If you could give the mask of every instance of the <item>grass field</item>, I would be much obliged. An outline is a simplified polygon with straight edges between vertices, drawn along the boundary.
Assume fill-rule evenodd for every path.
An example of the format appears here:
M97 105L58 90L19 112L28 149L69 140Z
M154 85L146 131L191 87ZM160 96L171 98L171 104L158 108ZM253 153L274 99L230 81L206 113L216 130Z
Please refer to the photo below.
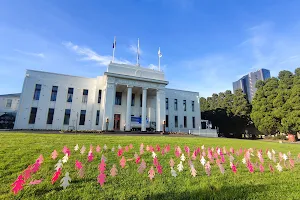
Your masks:
M265 149L275 149L277 156L279 152L286 153L290 151L294 159L300 152L300 144L282 144L271 142L243 140L216 138L181 137L159 136L124 136L87 135L52 134L14 133L10 132L0 132L0 199L300 199L300 163L296 163L292 170L284 168L283 172L278 172L275 167L276 163L268 159L265 153ZM178 175L176 178L171 176L169 163L170 157L174 159L176 167L180 160L174 156L174 145L179 145L184 152L184 145L190 146L192 152L195 147L203 146L208 147L222 147L239 149L240 147L262 149L265 161L265 172L261 174L256 167L254 174L250 174L247 168L241 162L243 156L236 157L234 162L238 162L237 174L233 174L230 168L227 155L224 166L226 170L225 175L221 174L216 164L212 164L211 176L207 176L199 160L193 161L198 174L194 179L191 175L187 160L184 163L184 169L181 173L176 170ZM161 147L171 144L171 151L163 156L157 152L159 162L163 168L163 175L156 173L153 181L149 180L147 172L153 164L151 153L146 151L141 157L147 162L147 168L142 175L137 172L138 166L134 161L128 161L122 170L119 164L120 157L117 156L117 151L113 152L110 150L113 146L117 149L119 144L123 147L132 143L134 147L132 151L123 153L126 158L132 158L135 152L139 153L140 144L156 146L158 143ZM11 185L17 177L28 165L33 164L41 153L45 159L38 172L33 175L33 179L44 179L39 185L26 185L20 193L15 196L11 191ZM62 175L68 171L72 180L70 186L63 190L58 180L53 186L51 180L57 160L63 157L62 149L66 144L72 152L68 162L63 166ZM102 154L107 158L107 166L106 171L107 177L105 185L101 187L97 182L98 168ZM94 152L95 159L91 162L87 162L87 155L90 145L103 147L104 143L109 147L108 151ZM85 170L85 178L79 178L74 166L76 159L82 162ZM84 144L87 149L84 155L74 151L74 146L79 143L80 149ZM118 169L118 176L110 177L109 172L114 163ZM55 148L59 154L56 160L51 160L51 153ZM268 167L269 162L273 165L275 172L271 173ZM258 160L255 151L252 160Z

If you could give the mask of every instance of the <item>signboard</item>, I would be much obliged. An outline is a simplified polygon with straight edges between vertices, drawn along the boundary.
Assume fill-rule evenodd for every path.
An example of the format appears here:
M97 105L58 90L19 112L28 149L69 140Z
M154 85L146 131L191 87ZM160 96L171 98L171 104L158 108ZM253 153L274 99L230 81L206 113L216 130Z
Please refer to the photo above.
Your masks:
M142 118L141 117L137 117L131 116L131 122L133 122L141 124L142 122ZM147 117L146 119L146 123L148 123L149 122Z

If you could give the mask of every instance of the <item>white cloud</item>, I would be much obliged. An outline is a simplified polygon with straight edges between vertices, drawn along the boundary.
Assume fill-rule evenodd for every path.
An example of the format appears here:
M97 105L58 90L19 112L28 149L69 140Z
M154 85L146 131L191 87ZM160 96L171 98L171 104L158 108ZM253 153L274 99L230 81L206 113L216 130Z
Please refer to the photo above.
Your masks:
M132 45L129 46L129 50L132 54L137 55L137 45L132 44ZM140 46L139 51L140 55L144 54L143 53L142 49L141 48Z
M266 68L270 70L273 76L277 76L280 70L288 70L293 71L300 63L300 37L298 33L300 29L296 27L294 28L290 28L288 32L282 33L275 31L276 26L272 23L266 22L252 28L248 29L248 33L250 37L246 41L250 41L241 46L241 50L245 53L250 49L248 56L252 59L250 60L252 67L250 68L255 69ZM245 57L247 55L241 55Z
M159 70L159 69L158 65L150 64L147 66L147 68L155 70ZM161 67L160 65L160 70L163 71L167 70L166 69L166 65L162 65Z
M45 58L45 55L42 53L36 53L24 51L16 49L13 50L21 54L31 56L42 58Z
M111 62L112 58L112 56L106 56L97 54L96 52L91 49L87 47L83 47L76 45L69 41L70 42L64 42L62 43L65 47L79 55L82 56L82 60L93 61L97 63L102 66L106 66ZM126 60L118 59L115 58L114 62L124 64L130 64L132 63Z
M245 40L231 49L230 48L225 52L212 53L204 56L180 62L179 66L185 66L185 73L180 75L180 77L174 77L172 81L179 82L184 89L193 88L199 91L201 96L211 96L212 93L217 93L222 92L228 89L232 90L232 83L250 72L255 71L261 68L265 68L270 70L272 76L277 76L280 70L290 70L292 73L296 68L300 66L300 34L296 34L300 32L300 27L296 28L292 28L287 32L277 32L273 23L263 23L259 25L248 29L247 28ZM186 84L180 80L182 79L191 80Z

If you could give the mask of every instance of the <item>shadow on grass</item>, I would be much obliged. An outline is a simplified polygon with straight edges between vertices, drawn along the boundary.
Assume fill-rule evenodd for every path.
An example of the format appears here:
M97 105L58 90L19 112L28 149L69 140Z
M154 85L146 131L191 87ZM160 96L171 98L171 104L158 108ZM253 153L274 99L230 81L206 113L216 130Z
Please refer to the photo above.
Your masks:
M266 186L264 185L246 185L244 186L224 186L220 188L217 188L213 186L211 186L206 189L191 190L190 192L189 190L183 191L175 191L171 190L167 192L158 194L148 195L146 199L173 199L171 200L178 199L231 199L247 199L255 197L256 195L252 193L258 193L256 194L262 193L266 190ZM133 200L136 197L132 197Z

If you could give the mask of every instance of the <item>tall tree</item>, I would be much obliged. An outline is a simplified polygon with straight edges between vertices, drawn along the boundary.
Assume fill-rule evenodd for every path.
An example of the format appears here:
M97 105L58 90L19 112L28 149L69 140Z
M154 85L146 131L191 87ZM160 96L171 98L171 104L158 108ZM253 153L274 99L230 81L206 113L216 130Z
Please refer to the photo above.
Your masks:
M284 107L286 112L285 113L282 119L282 129L287 133L297 133L300 129L300 68L295 69L295 75L292 80L293 81L293 85L291 88L289 97L286 102Z
M278 132L280 124L280 121L276 120L276 119L273 115L274 108L273 104L273 100L277 97L278 79L276 78L271 78L269 79L263 83L260 81L256 84L257 90L252 102L252 111L250 116L258 130L264 133L271 134Z
M217 108L218 106L218 94L214 93L215 94L212 94L210 105L210 110L213 110Z
M209 105L207 100L205 99L207 98L201 97L200 100L200 111L202 112L210 110L209 109Z
M273 116L277 122L280 122L279 129L279 131L283 132L287 131L286 127L282 126L282 119L288 114L289 110L287 102L290 97L291 93L291 89L293 85L293 76L292 72L285 70L279 72L278 78L278 82L279 84L277 90L277 94L273 101L273 108L274 106L273 112ZM272 97L269 98L273 98L273 95Z

